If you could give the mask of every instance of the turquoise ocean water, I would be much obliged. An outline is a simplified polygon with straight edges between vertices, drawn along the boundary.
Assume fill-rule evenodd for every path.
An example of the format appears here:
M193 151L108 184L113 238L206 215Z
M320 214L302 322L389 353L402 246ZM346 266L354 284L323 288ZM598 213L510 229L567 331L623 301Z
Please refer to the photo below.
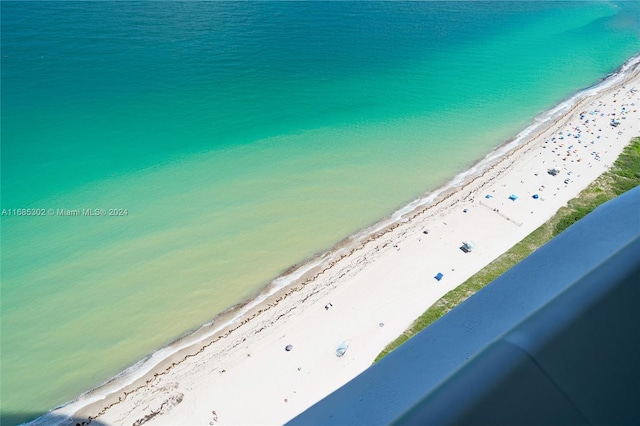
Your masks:
M102 383L150 353L213 318L226 309L252 297L281 272L385 216L429 190L437 188L522 130L533 118L579 90L591 86L640 51L640 4L633 2L185 2L1 2L2 214L1 223L1 424L30 420ZM34 209L41 216L22 216L12 209ZM122 216L90 216L104 211L117 210Z

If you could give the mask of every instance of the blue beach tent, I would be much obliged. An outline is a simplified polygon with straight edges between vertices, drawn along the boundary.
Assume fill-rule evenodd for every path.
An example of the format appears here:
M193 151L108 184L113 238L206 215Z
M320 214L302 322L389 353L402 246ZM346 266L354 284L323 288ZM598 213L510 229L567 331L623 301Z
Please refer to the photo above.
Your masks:
M443 274L442 273L438 273L434 278L439 281L443 278Z
M534 194L533 197L534 199L538 199L539 197L539 195L538 194Z
M338 357L342 357L346 352L349 346L350 341L345 341L341 343L340 344L336 350L336 356Z
M509 197L509 199L513 201L517 200L518 197L514 194L511 194Z

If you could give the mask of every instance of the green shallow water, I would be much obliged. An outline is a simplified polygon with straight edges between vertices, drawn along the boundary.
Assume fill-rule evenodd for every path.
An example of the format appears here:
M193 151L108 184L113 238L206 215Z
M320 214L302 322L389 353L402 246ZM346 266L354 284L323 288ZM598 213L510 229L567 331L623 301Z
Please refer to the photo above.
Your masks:
M124 217L2 217L1 374L3 423L29 419L103 382L149 353L215 317L220 312L252 296L284 270L382 218L428 190L437 188L525 127L537 115L578 90L590 86L640 50L637 6L632 3L431 2L417 3L152 3L145 8L132 3L2 3L2 208L85 209L127 209Z

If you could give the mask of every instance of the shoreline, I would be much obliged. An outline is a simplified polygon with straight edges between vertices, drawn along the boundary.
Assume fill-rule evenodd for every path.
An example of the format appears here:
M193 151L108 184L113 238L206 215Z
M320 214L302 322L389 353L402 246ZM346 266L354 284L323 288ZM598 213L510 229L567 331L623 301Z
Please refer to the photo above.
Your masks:
M159 415L165 421L195 421L196 417L184 419L177 414L191 398L184 391L177 391L181 383L193 379L189 386L195 390L198 380L194 375L196 367L209 371L204 376L217 378L225 376L216 387L224 389L232 368L236 370L233 382L248 385L259 369L249 369L244 373L239 371L248 358L254 359L254 348L266 350L265 358L280 357L285 351L277 345L277 353L263 347L280 340L276 335L286 334L293 320L314 307L323 307L323 298L335 299L352 288L356 298L362 294L363 275L379 276L374 271L389 275L421 258L410 254L412 261L398 257L398 252L422 250L419 243L441 233L440 240L451 241L444 229L452 225L462 228L463 205L475 215L477 210L502 227L504 218L519 231L526 230L522 212L492 204L493 198L474 200L483 191L495 188L496 182L513 172L514 164L525 156L532 157L546 136L550 137L579 113L579 109L598 98L606 98L631 79L637 85L640 72L640 56L635 56L618 70L591 87L578 92L534 119L532 124L441 187L405 205L380 221L351 235L332 248L290 268L271 282L256 297L226 311L198 329L181 337L132 366L115 378L49 413L87 419L98 417L117 423L125 419L144 418L136 409L134 402L128 411L123 407L131 401L149 401L149 413L163 404L150 402L163 397L164 407L173 406L168 411L155 414L144 423ZM371 363L357 359L357 368L343 368L349 374L337 375L297 404L288 404L287 409L301 407L331 391L348 376L352 377ZM422 303L402 315L408 317L419 309L419 313L410 319L402 318L393 327L374 325L384 332L388 343L410 325L430 304ZM492 251L470 265L478 269L513 245L511 241L523 232L515 232L514 236L502 239ZM220 414L220 422L243 422L242 413L233 414L233 404L226 409L224 402L212 402L207 415L214 409ZM439 289L438 294L459 284L471 272L464 270L458 278L452 271L445 274L447 286ZM264 421L280 423L291 417L290 412L277 411ZM161 382L179 383L175 389L159 391ZM330 309L320 309L312 317L339 310L337 304ZM390 298L388 290L380 288L378 297L382 300ZM600 121L599 125L613 135L608 122ZM584 187L593 180L586 177L578 183ZM625 133L626 142L616 149L624 147L634 135ZM401 315L389 308L389 316L398 319ZM149 369L140 377L130 378L135 373L141 373L143 368ZM250 351L251 357L241 356L242 348ZM203 411L192 414L202 421ZM309 304L298 314L297 309L304 303ZM419 234L429 226L429 235ZM496 215L499 206L504 211ZM37 420L45 421L46 415Z

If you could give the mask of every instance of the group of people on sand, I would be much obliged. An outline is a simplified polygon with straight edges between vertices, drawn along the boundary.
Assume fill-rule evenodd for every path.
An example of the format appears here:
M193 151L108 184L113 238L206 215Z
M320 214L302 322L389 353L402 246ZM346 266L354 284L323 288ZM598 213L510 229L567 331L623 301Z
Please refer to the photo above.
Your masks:
M218 416L215 410L212 411L213 420L209 422L209 425L214 425L218 420Z

